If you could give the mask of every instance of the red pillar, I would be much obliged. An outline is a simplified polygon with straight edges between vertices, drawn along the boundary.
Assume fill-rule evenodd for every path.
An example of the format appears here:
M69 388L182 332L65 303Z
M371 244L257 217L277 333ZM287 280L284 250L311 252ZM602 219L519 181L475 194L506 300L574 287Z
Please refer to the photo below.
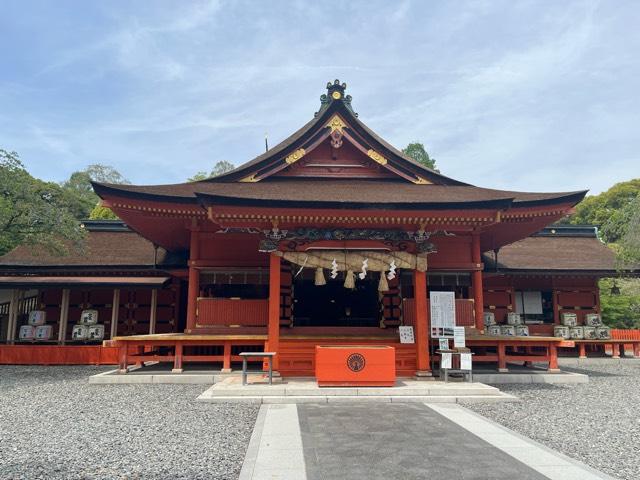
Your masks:
M472 237L472 261L476 269L473 273L473 290L475 314L475 328L481 331L484 330L484 325L483 314L484 308L483 293L481 253L480 244L480 238L478 234L474 234Z
M548 370L551 371L559 371L558 360L558 349L557 345L553 342L551 342L549 346L549 359Z
M223 373L227 373L231 372L231 342L227 341L224 342L223 359L223 367L222 371Z
M269 288L268 315L268 351L278 353L279 347L280 307L280 293L281 283L280 279L281 269L281 259L275 252L270 253ZM273 368L276 372L279 367L279 357L277 354L273 360Z
M195 262L199 259L199 232L196 230L192 230L190 240L189 278L188 279L187 312L187 332L190 332L196 328L197 314L197 300L199 293L199 282L200 278L199 271L195 266Z
M429 331L427 307L427 299L426 292L427 288L426 277L426 273L414 269L414 279L415 317L415 327L417 362L417 369L416 376L431 376L430 368L429 347Z

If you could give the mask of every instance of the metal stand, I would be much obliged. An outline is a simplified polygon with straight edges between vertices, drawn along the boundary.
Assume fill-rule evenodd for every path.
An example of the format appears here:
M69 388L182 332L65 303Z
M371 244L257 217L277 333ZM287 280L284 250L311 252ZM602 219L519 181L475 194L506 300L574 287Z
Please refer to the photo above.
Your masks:
M449 373L460 373L466 376L467 381L471 383L473 382L473 376L472 369L468 369L455 368L442 368L442 353L448 353L452 355L452 367L454 364L454 356L458 354L458 360L457 364L460 365L460 355L465 354L474 355L474 353L468 352L460 352L456 350L438 350L435 352L441 355L440 366L440 370L444 375L444 382L447 383Z
M247 385L247 377L248 373L247 366L248 368L247 362L248 358L268 358L268 373L269 385L272 385L273 377L273 359L276 354L275 352L242 352L238 355L241 356L243 360L242 375L242 384L243 386Z

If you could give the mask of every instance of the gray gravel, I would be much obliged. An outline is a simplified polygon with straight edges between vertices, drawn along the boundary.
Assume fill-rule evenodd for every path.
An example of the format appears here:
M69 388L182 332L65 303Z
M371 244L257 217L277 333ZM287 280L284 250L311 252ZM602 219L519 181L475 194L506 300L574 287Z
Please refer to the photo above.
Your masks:
M234 479L238 476L258 411L257 406L237 404L204 404L195 402L196 397L207 388L203 385L88 385L87 378L92 375L109 369L104 367L52 367L0 366L0 479L178 479Z
M579 369L562 368L581 373L588 373L591 383L575 385L499 385L499 389L518 396L523 401L518 403L465 405L469 408L501 424L608 474L621 479L637 480L640 476L640 363L620 365L613 364L583 367Z

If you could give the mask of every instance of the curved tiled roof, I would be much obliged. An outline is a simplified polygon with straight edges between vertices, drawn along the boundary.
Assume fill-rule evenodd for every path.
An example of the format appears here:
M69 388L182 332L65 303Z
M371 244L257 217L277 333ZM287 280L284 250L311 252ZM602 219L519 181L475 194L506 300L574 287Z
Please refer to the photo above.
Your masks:
M168 185L151 185L147 186L94 184L95 191L101 196L105 195L128 196L161 201L176 201L196 203L198 196L210 196L240 199L261 200L278 200L314 202L374 203L387 204L401 203L408 204L439 204L505 201L507 205L513 202L515 206L543 202L564 201L577 203L587 191L553 193L504 191L468 186L438 185L419 185L399 181L369 180L283 179L252 183L222 183L205 181Z

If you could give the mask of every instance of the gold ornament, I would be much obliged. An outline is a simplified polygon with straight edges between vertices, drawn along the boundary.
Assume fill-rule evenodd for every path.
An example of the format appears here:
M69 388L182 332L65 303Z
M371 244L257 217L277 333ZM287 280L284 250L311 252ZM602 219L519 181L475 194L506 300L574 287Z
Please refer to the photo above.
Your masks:
M413 183L421 185L430 184L432 184L433 183L419 176L417 176L416 180L413 181Z
M337 130L338 132L343 133L343 129L347 126L338 115L334 115L325 126L325 128L330 128L331 132L332 133Z
M340 99L341 97L341 96L340 92L336 91L335 90L332 94L332 98L336 100Z
M240 180L240 182L250 183L254 183L259 181L256 177L256 176L257 175L253 174Z
M304 156L306 152L303 148L300 148L295 151L286 157L285 160L287 164L291 164L294 163L300 159Z
M387 163L387 159L383 156L371 148L369 151L368 149L367 155L376 162L380 164L381 165L386 165Z

